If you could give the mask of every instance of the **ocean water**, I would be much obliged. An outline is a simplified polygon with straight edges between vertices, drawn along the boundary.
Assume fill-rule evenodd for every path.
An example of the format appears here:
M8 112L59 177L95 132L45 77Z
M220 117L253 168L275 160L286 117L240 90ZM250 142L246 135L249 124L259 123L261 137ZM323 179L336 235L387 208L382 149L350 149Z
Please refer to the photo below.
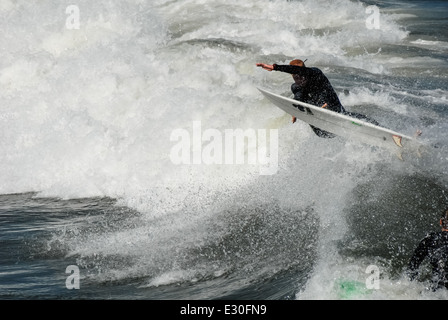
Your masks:
M439 213L448 206L447 161L448 75L448 1L367 1L205 0L44 1L2 0L0 4L0 135L0 299L7 299L242 300L298 300L337 299L443 300L448 298L448 291L430 291L426 265L419 281L409 282L404 274L406 265L419 240L429 231L438 230ZM424 131L420 138L427 147L421 156L405 154L403 162L390 152L340 138L320 140L305 123L291 124L290 118L262 97L257 86L288 96L292 78L287 74L256 69L255 63L287 63L294 58L308 59L306 65L320 68L330 80L347 110L364 113L390 128L412 136L417 129ZM209 145L204 133L223 133L238 129L269 133L267 148L278 156L272 174L260 174L261 162L210 163L194 156ZM191 163L174 163L175 132L186 133L192 142L187 156Z

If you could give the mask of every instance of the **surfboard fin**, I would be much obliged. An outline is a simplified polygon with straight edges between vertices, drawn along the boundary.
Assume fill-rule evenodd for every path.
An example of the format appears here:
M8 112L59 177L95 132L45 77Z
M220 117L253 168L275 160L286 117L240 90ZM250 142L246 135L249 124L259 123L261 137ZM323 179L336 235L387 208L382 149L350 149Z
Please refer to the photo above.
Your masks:
M393 135L393 139L396 145L402 148L403 147L401 143L402 139L402 137L397 135Z

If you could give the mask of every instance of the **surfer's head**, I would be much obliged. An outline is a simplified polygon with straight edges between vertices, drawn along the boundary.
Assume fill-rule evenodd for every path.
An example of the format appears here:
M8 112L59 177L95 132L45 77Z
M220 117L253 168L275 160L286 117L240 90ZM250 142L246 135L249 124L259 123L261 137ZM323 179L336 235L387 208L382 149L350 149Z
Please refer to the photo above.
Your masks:
M296 60L292 60L290 63L290 65L293 65L301 67L305 67L304 61L303 61L299 59L294 59Z
M448 231L448 208L446 208L443 212L440 220L440 224L443 230Z
M296 84L302 87L303 86L307 83L307 79L303 76L300 76L296 74L293 74L292 76ZM301 67L305 67L304 61L303 61L299 59L295 59L290 62L290 65L298 66Z

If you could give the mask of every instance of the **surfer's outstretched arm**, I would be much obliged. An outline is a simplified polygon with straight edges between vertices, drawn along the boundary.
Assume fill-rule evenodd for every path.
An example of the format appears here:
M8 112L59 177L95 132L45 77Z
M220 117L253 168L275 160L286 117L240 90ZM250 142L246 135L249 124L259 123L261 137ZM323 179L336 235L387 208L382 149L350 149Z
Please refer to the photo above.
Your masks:
M269 71L273 71L274 70L274 66L272 65L261 63L257 63L256 65L257 67L261 67L265 70Z
M256 65L257 67L261 67L265 70L270 71L274 71L272 70L288 73L293 75L297 74L298 75L311 77L310 76L316 77L316 78L323 74L321 71L315 68L308 68L304 66L290 65L281 65L275 64L271 65L263 63L257 63Z

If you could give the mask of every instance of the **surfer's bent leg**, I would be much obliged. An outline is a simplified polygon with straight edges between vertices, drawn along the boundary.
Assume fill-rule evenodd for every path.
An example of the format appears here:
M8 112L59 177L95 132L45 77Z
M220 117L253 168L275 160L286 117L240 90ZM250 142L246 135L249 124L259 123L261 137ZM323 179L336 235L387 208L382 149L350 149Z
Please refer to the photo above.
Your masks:
M335 136L335 135L331 133L318 128L313 126L314 125L310 125L310 126L316 135L322 138L334 138Z
M294 95L294 99L300 101L302 101L302 92L299 86L295 83L294 82L291 86L291 90ZM303 112L305 111L303 107L301 106L296 105L296 106L299 110Z

